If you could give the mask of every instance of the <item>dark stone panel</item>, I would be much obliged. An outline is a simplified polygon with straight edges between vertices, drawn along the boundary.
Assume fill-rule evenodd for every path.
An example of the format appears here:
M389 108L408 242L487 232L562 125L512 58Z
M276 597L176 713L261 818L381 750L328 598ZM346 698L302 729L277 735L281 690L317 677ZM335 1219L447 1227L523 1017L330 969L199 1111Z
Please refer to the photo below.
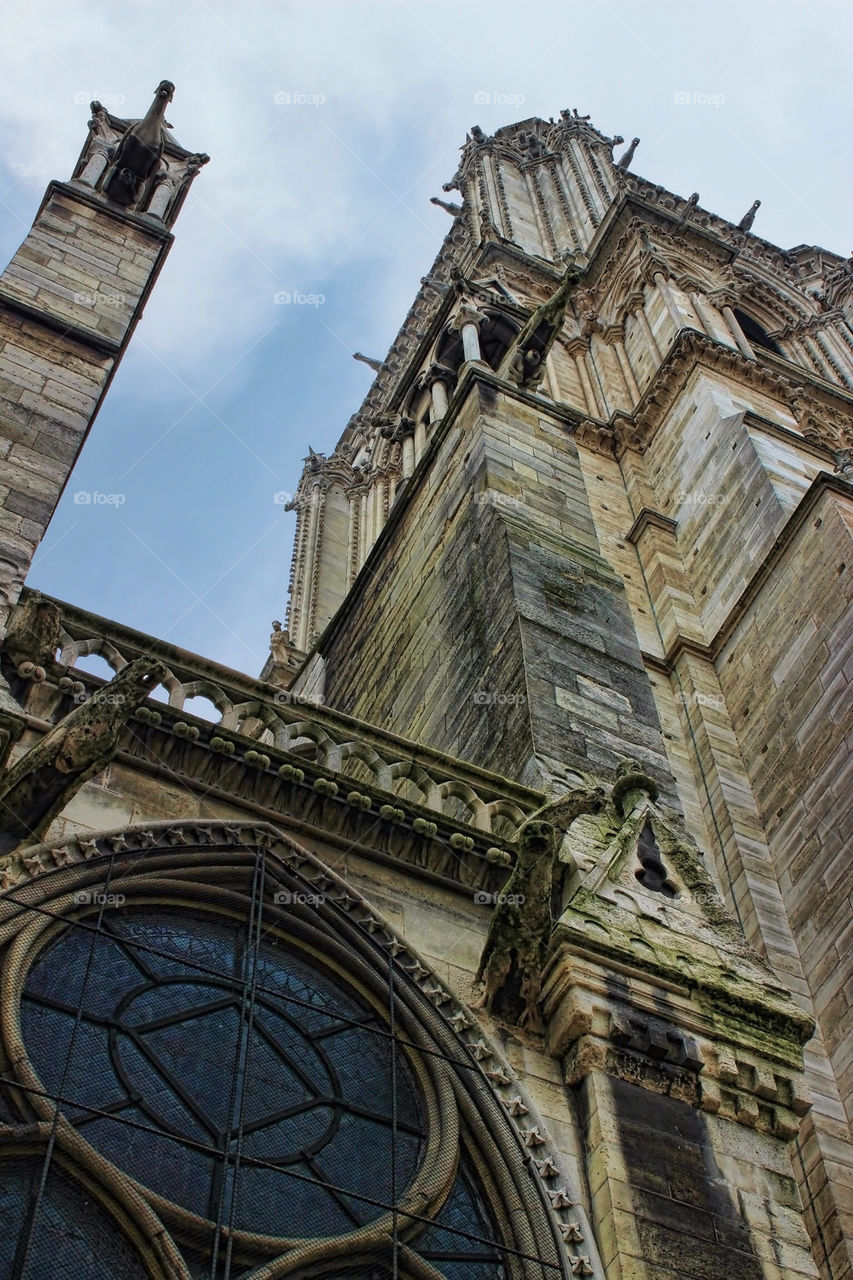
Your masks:
M645 1260L693 1280L720 1280L721 1275L735 1277L739 1280L762 1280L763 1271L753 1248L750 1233L717 1166L704 1115L687 1104L613 1078L611 1084L622 1152L633 1194L638 1234Z

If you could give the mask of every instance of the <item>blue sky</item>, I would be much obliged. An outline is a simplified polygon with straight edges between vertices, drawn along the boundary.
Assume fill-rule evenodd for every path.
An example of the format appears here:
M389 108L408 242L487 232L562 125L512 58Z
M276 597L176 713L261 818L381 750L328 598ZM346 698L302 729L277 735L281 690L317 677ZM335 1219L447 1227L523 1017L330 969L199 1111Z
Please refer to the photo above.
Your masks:
M150 0L134 7L35 0L3 9L5 73L0 92L0 255L5 264L27 232L47 181L69 176L85 137L89 99L113 100L116 114L142 116L163 77L178 86L168 114L179 142L212 155L178 221L172 253L33 565L29 584L242 670L256 674L265 659L271 619L284 613L293 523L273 495L295 489L308 445L329 453L373 376L351 353L383 357L450 223L428 200L453 173L466 130L476 122L489 132L514 120L576 106L606 133L643 138L632 167L645 176L735 221L760 197L755 232L786 247L805 242L849 253L852 9L847 2L653 3L586 0L584 4L419 0L362 3ZM275 305L279 291L324 296L322 305ZM80 490L123 495L123 504L74 504Z

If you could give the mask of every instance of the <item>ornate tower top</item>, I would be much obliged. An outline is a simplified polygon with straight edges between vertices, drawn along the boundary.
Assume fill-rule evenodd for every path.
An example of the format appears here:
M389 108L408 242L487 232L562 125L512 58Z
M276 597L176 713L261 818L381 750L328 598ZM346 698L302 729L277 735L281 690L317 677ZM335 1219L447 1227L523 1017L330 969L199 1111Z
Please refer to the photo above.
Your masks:
M147 215L169 227L174 223L190 185L201 167L209 161L209 155L189 151L179 145L170 133L172 127L165 119L165 110L174 97L175 85L164 79L157 87L151 107L141 120L127 120L114 116L97 100L90 104L89 134L71 180L74 185L94 190L107 201L129 212Z

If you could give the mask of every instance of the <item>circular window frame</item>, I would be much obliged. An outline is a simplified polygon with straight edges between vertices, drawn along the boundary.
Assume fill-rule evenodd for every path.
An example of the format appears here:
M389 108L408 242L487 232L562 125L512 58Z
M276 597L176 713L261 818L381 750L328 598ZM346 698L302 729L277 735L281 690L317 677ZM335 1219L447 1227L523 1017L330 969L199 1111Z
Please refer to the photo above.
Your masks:
M399 1230L401 1275L433 1280L440 1274L416 1253L418 1238L439 1215L457 1175L462 1154L495 1227L495 1240L508 1280L554 1280L571 1274L555 1217L539 1179L531 1178L530 1153L478 1062L442 1006L450 994L420 985L427 971L373 908L316 858L275 828L211 822L178 827L165 823L98 834L87 840L83 859L66 845L40 860L46 877L15 887L11 913L0 898L0 939L4 1001L0 1017L3 1057L21 1088L17 1108L24 1124L35 1110L42 1126L53 1121L54 1107L28 1056L21 1031L20 1008L26 975L71 918L97 917L97 903L83 908L73 898L83 888L124 895L128 907L165 907L245 924L250 875L261 849L268 873L263 910L273 915L273 892L283 888L309 897L320 885L331 889L323 907L309 911L289 907L265 933L291 947L371 1007L387 1026L388 974L394 971L396 1031L421 1096L425 1122L424 1150L414 1179L392 1210L357 1231L306 1239L233 1231L234 1257L266 1280L288 1275L319 1275L336 1258L381 1265L376 1250L407 1217L411 1228ZM55 1136L71 1167L78 1163L97 1181L108 1186L131 1215L145 1222L144 1234L150 1240L154 1224L177 1235L160 1275L187 1280L180 1246L209 1249L211 1221L188 1212L121 1170L78 1133L60 1109ZM29 901L39 916L27 920ZM440 1160L449 1147L453 1160ZM132 847L144 836L142 849Z

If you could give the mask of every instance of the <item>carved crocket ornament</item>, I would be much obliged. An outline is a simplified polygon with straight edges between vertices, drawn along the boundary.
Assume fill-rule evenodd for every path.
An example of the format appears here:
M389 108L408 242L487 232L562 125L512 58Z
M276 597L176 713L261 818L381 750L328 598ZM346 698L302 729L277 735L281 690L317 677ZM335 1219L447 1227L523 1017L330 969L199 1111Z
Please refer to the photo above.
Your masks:
M475 981L484 983L479 1007L533 1032L542 1030L539 1006L541 976L553 923L551 905L554 864L565 832L577 817L585 813L598 813L606 801L605 791L598 787L584 787L575 789L539 809L522 824L517 835L517 860L514 870L498 898Z
M130 715L157 685L165 673L164 664L139 657L121 669L109 683L101 687L85 702L67 715L21 757L0 780L0 852L9 852L20 844L39 840L53 819L86 781L104 768L115 752L121 730Z

